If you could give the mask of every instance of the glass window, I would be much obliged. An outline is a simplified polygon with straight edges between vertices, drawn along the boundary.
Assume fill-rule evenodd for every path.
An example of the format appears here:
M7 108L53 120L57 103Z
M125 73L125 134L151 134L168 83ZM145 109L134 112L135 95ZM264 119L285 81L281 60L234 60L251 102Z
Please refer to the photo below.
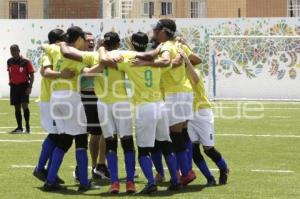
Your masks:
M27 17L27 2L25 1L10 1L9 4L9 15L11 19L26 19Z

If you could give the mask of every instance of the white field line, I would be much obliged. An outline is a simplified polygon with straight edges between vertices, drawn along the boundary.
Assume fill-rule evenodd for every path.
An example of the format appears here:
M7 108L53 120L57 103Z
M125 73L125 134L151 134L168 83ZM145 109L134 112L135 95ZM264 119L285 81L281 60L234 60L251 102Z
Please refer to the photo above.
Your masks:
M292 117L290 116L269 116L269 118L275 118L284 119L288 119Z
M300 108L300 107L293 107L295 108L291 107L246 107L247 109L248 111L248 109L253 111L254 110L259 110L257 111L266 110L299 110ZM242 105L240 106L214 106L213 109L240 109L245 107Z
M271 138L300 138L300 135L281 135L263 134L227 134L215 134L215 136L228 137L254 137ZM15 143L20 143L25 142L23 143L37 142L41 142L44 140L36 140L30 139L26 140L8 139L0 139L0 142ZM38 133L32 133L30 134L39 135L47 135L47 133L40 133L36 132ZM4 132L0 132L0 134L8 134L10 133ZM16 136L19 135L24 135L22 134L16 134ZM29 134L25 134L29 136L31 135Z
M30 134L23 133L15 134L14 135L30 135L31 134L36 135L49 135L47 133L43 132L31 132ZM13 135L8 132L2 131L0 131L0 134L6 134Z
M264 134L256 134L258 135L251 134L253 135L249 134L215 134L216 136L235 137L263 137L278 138L300 138L300 135L280 135Z
M271 173L294 173L294 171L288 170L268 170L260 169L254 169L256 170L251 170L252 172L256 172Z
M253 172L270 173L295 173L294 171L288 170L271 170L267 169L269 170L259 169L254 169L249 171ZM21 168L19 169L28 168L34 168L37 166L33 165L11 165L11 168ZM218 171L220 170L216 168L212 168L209 170L214 171ZM74 166L68 166L69 168L73 169L76 167ZM168 168L164 167L164 170L168 170ZM136 169L141 169L140 167L136 167ZM194 168L192 169L196 170L199 168ZM91 169L91 167L88 168ZM155 170L155 168L152 169Z
M38 142L42 142L45 140L19 140L5 139L0 139L0 142L9 143L31 143Z
M14 129L17 127L15 126L6 127L8 126L4 127L0 127L0 129ZM39 126L30 126L31 129L40 128L42 127Z

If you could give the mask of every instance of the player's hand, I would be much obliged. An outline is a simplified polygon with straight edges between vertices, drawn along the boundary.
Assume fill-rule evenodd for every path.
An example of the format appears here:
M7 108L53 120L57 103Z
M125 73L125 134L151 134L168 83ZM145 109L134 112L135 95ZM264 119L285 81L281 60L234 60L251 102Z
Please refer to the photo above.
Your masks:
M129 60L129 61L132 65L141 66L145 66L146 64L147 63L143 60L138 58L133 59Z
M31 94L32 88L30 87L29 86L26 90L26 94L29 95Z
M124 60L123 56L121 55L119 55L114 57L113 56L112 61L116 63L121 62Z
M175 39L177 41L184 45L188 45L186 40L182 37L177 36Z
M180 48L178 48L178 52L184 60L188 60L188 58L184 51Z
M65 69L61 71L60 77L64 79L70 79L74 77L75 76L75 72L71 70L67 69Z

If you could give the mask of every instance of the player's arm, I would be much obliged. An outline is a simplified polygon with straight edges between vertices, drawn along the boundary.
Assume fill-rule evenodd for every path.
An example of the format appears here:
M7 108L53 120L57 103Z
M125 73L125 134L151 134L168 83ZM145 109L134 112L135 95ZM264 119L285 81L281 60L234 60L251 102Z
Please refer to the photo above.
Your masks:
M48 66L44 66L46 67L41 68L40 72L43 77L53 79L63 78L64 79L70 79L74 77L75 76L75 72L69 69L65 69L61 71L56 71L52 70L52 66L50 65Z
M178 53L174 59L172 61L172 66L173 68L181 66L183 62L183 60L182 56Z
M86 75L88 76L90 74L101 73L103 71L104 65L100 64L96 64L98 65L95 65L91 67L84 67L81 72L81 73ZM94 76L93 74L92 76Z
M196 72L193 66L193 65L185 53L180 49L179 52L183 58L184 62L186 63L187 67L188 74L189 74L191 78L194 83L194 84L198 84L199 80L200 81L199 77Z
M192 53L192 55L191 53L189 57L188 57L190 61L192 64L193 65L197 65L202 63L202 60L199 55L198 55L194 53Z
M139 59L131 60L132 64L139 66L147 66L162 67L166 67L170 66L171 62L172 61L171 56L169 51L164 51L161 55L161 57L152 61L143 60Z
M91 67L84 67L81 71L81 73L88 75L89 74L101 73L103 71L104 67L105 66L110 63L109 56L108 57L107 52L104 47L100 47L98 50L99 56L99 64L95 65Z
M161 45L163 44L160 44L156 49L146 52L137 52L136 57L138 59L146 60L150 61L152 60L156 58L154 57L157 57L161 49Z
M118 68L117 63L123 60L123 58L121 54L111 53L107 52L104 47L100 47L98 51L99 53L100 58L101 56L101 61L100 65L109 67L114 68ZM103 70L103 67L102 68Z
M61 48L61 52L65 58L71 59L77 61L82 62L83 58L83 52L71 46L69 46L64 42L63 42L59 43L59 44Z

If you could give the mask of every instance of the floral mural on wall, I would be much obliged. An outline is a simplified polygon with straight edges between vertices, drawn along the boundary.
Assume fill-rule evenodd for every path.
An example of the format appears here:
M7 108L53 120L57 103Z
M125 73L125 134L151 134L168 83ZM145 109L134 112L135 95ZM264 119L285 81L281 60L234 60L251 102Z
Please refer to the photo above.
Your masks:
M300 38L272 38L271 36L300 36L300 26L295 25L291 25L284 19L278 19L278 23L271 24L269 19L258 19L254 20L246 19L238 19L236 20L224 20L216 25L203 25L199 24L191 26L187 24L185 27L179 26L179 34L185 38L195 53L199 54L202 58L203 62L200 66L205 76L209 76L210 60L210 55L214 55L217 75L222 75L227 78L236 75L244 75L251 79L259 76L264 70L268 71L269 76L279 79L287 78L294 79L299 75L300 63ZM109 30L119 32L121 36L121 50L129 49L130 44L128 37L135 31L125 24L135 23L135 20L122 20L122 26L114 26ZM28 49L26 54L33 62L35 66L38 66L39 60L42 52L39 47L44 41L31 38L30 42L36 47ZM228 35L255 36L270 36L269 38L223 38L221 37L212 39L210 36L222 36ZM105 24L102 20L100 23L100 34L96 35L97 39L102 38ZM142 29L150 35L151 30L150 26L147 30L148 23L147 20L142 20L145 25ZM44 27L32 24L32 28L37 28L41 29ZM93 29L94 24L85 23L85 26L89 26ZM126 30L121 32L120 27L126 27ZM64 28L64 25L57 25L58 28Z

